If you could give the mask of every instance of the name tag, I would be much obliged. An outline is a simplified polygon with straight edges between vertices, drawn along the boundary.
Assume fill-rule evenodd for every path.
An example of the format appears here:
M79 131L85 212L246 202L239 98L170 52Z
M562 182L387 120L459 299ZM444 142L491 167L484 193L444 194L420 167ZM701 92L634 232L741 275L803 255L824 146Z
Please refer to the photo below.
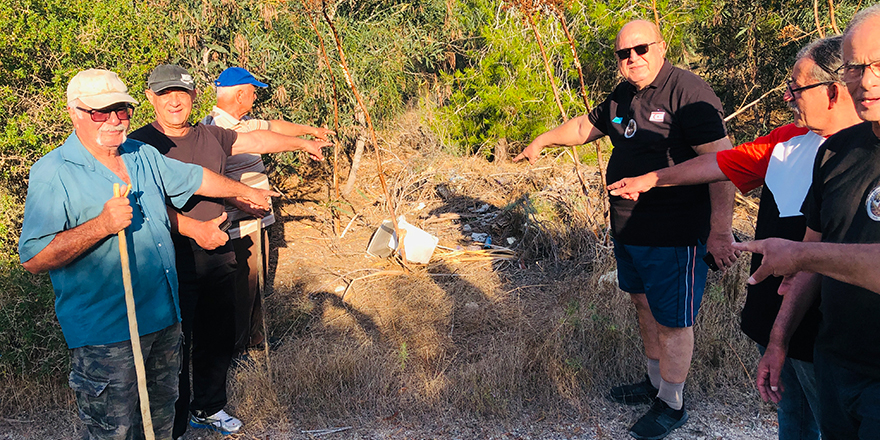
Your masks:
M654 111L656 112L652 112L649 118L650 122L664 122L665 112L661 111Z
M622 122L622 117L616 117L612 119L612 122L617 124L621 124Z

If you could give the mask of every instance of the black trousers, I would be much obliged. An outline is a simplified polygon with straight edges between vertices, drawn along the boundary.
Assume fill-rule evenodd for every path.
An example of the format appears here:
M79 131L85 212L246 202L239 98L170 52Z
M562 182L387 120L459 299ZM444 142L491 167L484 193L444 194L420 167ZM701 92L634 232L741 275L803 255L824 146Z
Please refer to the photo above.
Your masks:
M181 437L186 430L190 411L202 411L208 415L214 414L227 404L226 384L227 374L232 359L235 329L234 314L234 295L237 266L234 251L229 243L215 250L209 251L202 249L191 239L174 235L179 283L179 293L184 339L181 352L182 358L179 384L180 390L175 413L173 438ZM192 382L190 382L190 365L192 369Z
M240 238L230 240L234 248L238 265L236 282L235 305L235 354L244 353L250 347L263 343L264 338L263 331L262 288L260 279L266 279L268 264L268 232L262 228Z

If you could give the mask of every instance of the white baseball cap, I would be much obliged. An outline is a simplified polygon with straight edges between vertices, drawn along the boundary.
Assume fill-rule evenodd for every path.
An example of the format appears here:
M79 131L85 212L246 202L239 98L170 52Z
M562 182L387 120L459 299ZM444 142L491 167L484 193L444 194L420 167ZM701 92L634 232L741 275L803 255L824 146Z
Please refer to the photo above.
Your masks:
M102 109L117 103L123 103L138 104L136 100L127 94L127 87L120 79L116 73L101 69L89 69L77 73L70 81L67 88L67 102L70 106L76 99L93 109Z

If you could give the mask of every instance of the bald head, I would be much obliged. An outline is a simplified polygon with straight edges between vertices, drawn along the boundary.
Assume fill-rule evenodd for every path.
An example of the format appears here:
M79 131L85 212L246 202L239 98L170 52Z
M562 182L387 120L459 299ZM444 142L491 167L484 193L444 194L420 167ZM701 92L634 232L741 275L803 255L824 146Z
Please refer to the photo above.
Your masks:
M663 40L658 28L654 23L642 20L636 20L626 24L618 33L615 44L615 50L618 61L618 68L621 74L627 81L640 90L648 86L654 81L665 62L666 44Z
M652 22L644 20L633 20L624 25L618 33L615 42L615 47L619 49L622 37L628 37L635 33L640 35L649 36L654 41L663 41L663 38L657 25Z
M237 119L240 119L251 111L256 97L255 86L251 84L240 84L240 85L216 87L217 101L216 106L225 111Z

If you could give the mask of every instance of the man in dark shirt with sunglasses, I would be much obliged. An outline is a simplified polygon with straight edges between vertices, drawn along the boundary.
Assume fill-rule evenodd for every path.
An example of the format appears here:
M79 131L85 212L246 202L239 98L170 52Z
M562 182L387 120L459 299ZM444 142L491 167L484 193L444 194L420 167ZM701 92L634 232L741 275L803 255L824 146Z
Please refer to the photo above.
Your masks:
M678 165L610 184L611 194L634 199L654 187L675 186L730 180L744 193L763 185L755 232L756 240L771 237L802 240L806 229L806 221L801 208L812 181L812 170L817 152L825 139L841 130L862 122L855 110L854 104L837 70L842 64L841 52L842 36L833 36L810 43L799 52L783 98L794 113L794 122L778 128L767 135L714 155L705 155ZM813 365L814 343L821 316L818 303L813 303L797 330L787 342L788 351L772 349L767 351L758 367L758 387L764 399L777 401L779 440L810 440L819 438L818 412L819 400ZM783 299L778 293L783 277L770 277L760 283L748 287L745 305L741 314L741 328L764 352L771 338L771 331ZM768 394L763 384L768 381L780 390L784 389L784 396L774 392ZM762 263L761 255L754 253L750 270L756 271Z
M627 404L653 403L651 409L635 423L629 433L636 438L662 438L687 421L682 394L693 352L693 326L699 307L708 269L703 260L708 247L718 267L729 268L736 260L731 229L734 187L729 182L661 189L647 193L636 201L611 196L611 219L620 288L629 293L636 308L647 360L648 376L643 382L612 388L609 398ZM723 123L721 103L706 83L695 75L673 66L665 60L666 44L654 23L639 20L626 24L617 35L615 45L619 71L626 81L617 86L607 99L588 114L573 119L537 137L514 161L526 158L533 163L546 146L584 144L608 135L614 147L608 164L607 179L612 182L674 165L695 157L731 148Z
M21 263L30 273L49 271L56 297L55 310L71 355L70 387L74 390L80 416L90 439L127 439L144 437L131 346L117 233L124 230L130 258L131 281L155 437L165 440L171 436L180 365L180 316L177 305L178 281L165 201L181 207L193 196L244 196L265 209L270 191L254 189L199 167L163 157L154 147L126 138L135 101L115 72L90 68L72 77L67 89L67 109L75 130L61 146L42 157L31 169L19 248ZM123 196L114 196L114 184L131 187Z

